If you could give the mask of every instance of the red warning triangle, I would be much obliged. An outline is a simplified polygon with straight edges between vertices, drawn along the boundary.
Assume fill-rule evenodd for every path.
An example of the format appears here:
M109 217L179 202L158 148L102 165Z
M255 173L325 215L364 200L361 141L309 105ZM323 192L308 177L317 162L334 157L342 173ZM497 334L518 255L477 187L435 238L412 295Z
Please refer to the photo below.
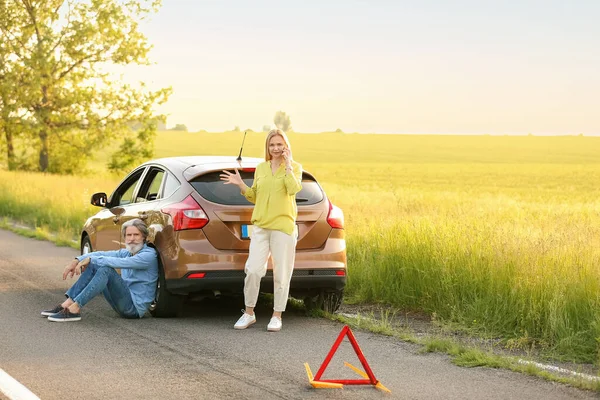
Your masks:
M375 377L368 363L359 346L355 337L350 328L346 324L343 328L321 366L314 377L314 381L345 384L363 385L367 384L370 385L377 385L378 381ZM348 338L366 373L364 377L369 379L329 379L321 380L322 376L338 348L345 336ZM356 371L360 373L361 371Z

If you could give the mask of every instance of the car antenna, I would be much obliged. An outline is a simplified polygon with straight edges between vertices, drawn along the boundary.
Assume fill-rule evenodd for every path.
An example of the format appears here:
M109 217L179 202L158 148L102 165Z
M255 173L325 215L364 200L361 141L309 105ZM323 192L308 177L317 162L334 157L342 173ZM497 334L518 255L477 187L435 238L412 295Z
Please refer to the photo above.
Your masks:
M242 157L241 157L245 140L247 132L248 131L245 131L243 141L240 149L239 154L236 160L237 161L240 163L242 161Z

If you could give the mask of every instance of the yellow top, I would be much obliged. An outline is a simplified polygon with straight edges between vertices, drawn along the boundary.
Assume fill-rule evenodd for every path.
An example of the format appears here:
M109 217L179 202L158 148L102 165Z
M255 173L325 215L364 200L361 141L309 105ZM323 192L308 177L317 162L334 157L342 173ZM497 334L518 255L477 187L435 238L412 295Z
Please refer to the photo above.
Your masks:
M275 174L272 174L271 161L266 161L259 164L256 168L252 187L246 187L242 193L247 200L255 204L251 221L255 225L265 229L278 230L290 235L294 232L296 220L298 214L295 196L302 188L301 180L302 174L302 166L292 160L293 173L286 173L285 163L281 163Z

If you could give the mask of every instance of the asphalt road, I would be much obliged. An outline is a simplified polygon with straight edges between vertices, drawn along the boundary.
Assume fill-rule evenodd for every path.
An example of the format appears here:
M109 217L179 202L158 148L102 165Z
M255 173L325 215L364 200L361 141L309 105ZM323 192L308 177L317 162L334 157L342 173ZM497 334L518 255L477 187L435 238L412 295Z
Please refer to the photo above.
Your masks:
M444 355L419 353L417 346L367 332L355 331L355 335L375 375L393 393L387 394L370 387L346 387L342 389L314 389L309 385L303 364L307 361L315 374L343 325L323 319L308 318L299 311L289 311L284 316L283 330L276 333L265 332L270 314L268 303L258 307L256 325L244 331L235 331L232 326L240 314L241 302L214 300L187 304L180 318L127 320L120 319L102 298L97 298L84 308L82 322L54 323L40 317L39 311L62 301L64 292L73 281L62 281L62 268L78 253L72 249L57 247L50 243L21 237L0 229L0 368L42 399L372 399L382 398L425 399L598 399L596 394L508 371L485 368L463 368L452 365ZM359 378L342 363L361 364L346 340L340 347L323 378Z

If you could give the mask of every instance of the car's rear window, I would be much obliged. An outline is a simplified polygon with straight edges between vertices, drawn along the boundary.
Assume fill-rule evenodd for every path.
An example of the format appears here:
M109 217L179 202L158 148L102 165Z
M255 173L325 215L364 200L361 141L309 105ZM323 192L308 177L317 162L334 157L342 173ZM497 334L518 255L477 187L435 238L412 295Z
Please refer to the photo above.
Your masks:
M232 184L225 185L220 179L221 171L204 174L195 178L190 183L199 194L207 200L215 203L227 205L251 205L240 192L239 188ZM323 193L317 182L310 176L303 174L302 181L302 190L296 196L296 201L298 205L310 205L315 204L323 200ZM251 188L254 176L254 172L247 172L239 171L245 183Z

